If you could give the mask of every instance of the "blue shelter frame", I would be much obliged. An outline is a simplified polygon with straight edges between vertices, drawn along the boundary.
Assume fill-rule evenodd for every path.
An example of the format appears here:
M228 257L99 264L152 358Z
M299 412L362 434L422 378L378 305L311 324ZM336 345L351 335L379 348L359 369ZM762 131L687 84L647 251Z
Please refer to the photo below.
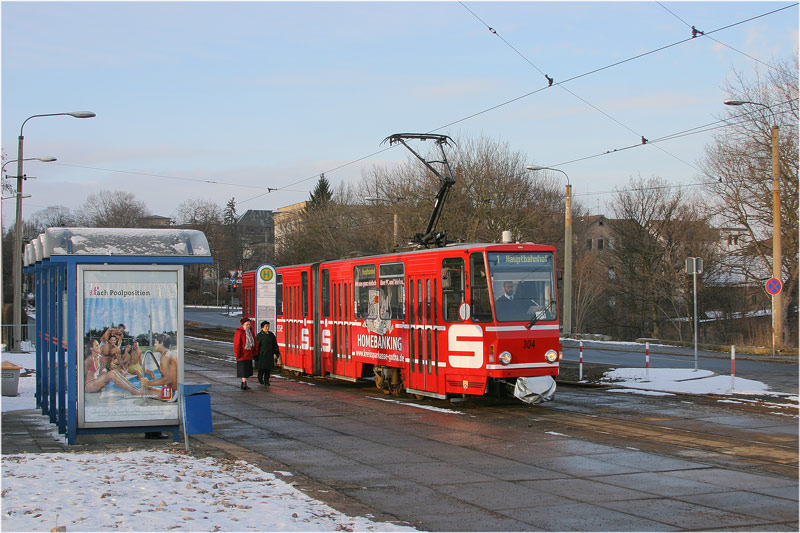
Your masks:
M213 262L206 237L202 232L193 230L113 228L49 228L25 247L25 272L33 274L35 282L36 314L35 342L36 348L36 407L56 425L59 433L66 435L68 444L76 444L78 434L156 431L172 431L177 441L179 426L146 426L91 428L78 428L78 336L78 265L181 265L206 264Z

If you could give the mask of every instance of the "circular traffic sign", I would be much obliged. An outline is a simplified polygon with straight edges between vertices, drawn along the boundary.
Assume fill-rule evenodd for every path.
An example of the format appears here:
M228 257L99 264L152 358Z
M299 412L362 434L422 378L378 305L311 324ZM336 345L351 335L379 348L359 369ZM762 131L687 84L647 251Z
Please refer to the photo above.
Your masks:
M776 295L780 293L782 289L782 282L778 279L773 277L768 280L765 284L765 288L767 292L771 295Z

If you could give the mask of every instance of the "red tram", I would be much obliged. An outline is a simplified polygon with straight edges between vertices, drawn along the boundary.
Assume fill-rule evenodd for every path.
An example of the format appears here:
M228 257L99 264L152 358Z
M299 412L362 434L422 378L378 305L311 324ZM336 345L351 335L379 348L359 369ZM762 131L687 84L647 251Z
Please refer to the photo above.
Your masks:
M503 395L510 393L529 403L552 399L562 354L556 305L557 287L554 247L534 244L477 244L461 245L277 268L277 323L274 328L281 348L284 368L299 373L353 381L373 377L378 388L397 395L405 393L440 398L490 394ZM255 317L255 272L251 271L242 275L243 315Z

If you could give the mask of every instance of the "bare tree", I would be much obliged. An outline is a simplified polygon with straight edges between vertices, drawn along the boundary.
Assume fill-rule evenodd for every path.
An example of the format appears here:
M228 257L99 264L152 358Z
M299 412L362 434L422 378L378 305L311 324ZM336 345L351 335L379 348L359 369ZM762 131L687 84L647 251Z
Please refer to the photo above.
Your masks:
M52 227L63 227L75 225L78 221L70 209L64 206L51 206L38 211L33 214L30 219L31 224L41 233L46 229Z
M200 229L205 228L222 223L223 214L221 209L217 204L210 200L194 199L188 199L176 207L174 218L179 225L188 225Z
M563 231L559 231L559 221L563 219L563 202L558 183L544 175L530 173L525 170L526 156L519 152L512 152L506 144L482 137L477 139L457 140L458 144L445 148L456 181L451 190L439 223L439 229L446 230L450 240L464 240L468 242L497 242L503 230L510 230L516 240L553 244L563 241ZM437 178L415 159L409 158L405 163L388 168L374 167L364 175L360 186L363 196L376 197L385 200L374 208L383 212L382 218L388 218L388 213L399 213L400 240L407 243L411 236L425 228L440 185ZM438 159L432 151L431 159Z
M213 201L198 199L188 199L177 206L173 217L179 225L189 227L203 232L207 239L214 264L208 265L193 265L185 268L185 284L187 291L186 299L194 298L197 302L204 301L209 289L213 288L214 294L213 300L217 300L219 296L219 281L220 277L218 252L225 246L225 229L222 225L223 214L221 208ZM209 287L207 282L212 279Z
M140 219L150 214L144 201L138 200L134 194L129 192L104 190L97 193L89 195L86 201L76 214L77 222L81 225L89 227L139 227Z
M663 334L662 327L667 324L674 328L673 333L680 337L681 331L675 319L685 315L686 301L684 270L685 258L697 254L699 249L706 256L716 243L716 233L710 227L702 203L688 200L681 189L671 187L665 180L658 178L645 179L639 178L631 181L626 189L618 190L611 206L615 219L608 222L615 240L611 248L605 256L607 267L615 269L615 279L608 281L615 304L606 315L607 325L614 327L616 336L631 339L644 336L658 338Z
M721 224L744 228L749 236L749 245L731 253L727 259L730 270L757 284L772 275L772 229L773 225L771 132L773 125L779 125L780 169L780 199L783 296L783 345L797 346L798 265L798 117L798 61L795 55L791 60L777 63L764 74L757 70L751 80L738 72L726 87L729 98L761 104L725 108L729 126L720 132L706 149L706 155L702 167L707 176L703 180L709 198L716 198L716 214Z

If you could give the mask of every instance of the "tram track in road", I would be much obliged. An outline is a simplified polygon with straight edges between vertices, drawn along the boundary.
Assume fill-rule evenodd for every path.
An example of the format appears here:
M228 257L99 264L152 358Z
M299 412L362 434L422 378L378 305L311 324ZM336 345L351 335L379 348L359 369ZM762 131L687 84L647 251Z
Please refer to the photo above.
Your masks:
M599 406L596 413L581 412L567 402L559 406L558 393L554 402L545 408L521 409L504 409L502 417L512 416L517 417L542 430L617 447L623 446L653 453L712 463L739 470L758 471L794 478L798 476L798 443L796 434L777 431L771 432L769 420L763 424L763 431L743 426L714 423L709 419L734 416L751 417L754 411L740 407L725 407L724 413L707 411L720 406L710 404L716 400L692 398L692 404L701 408L702 412L684 416L667 413L677 408L674 403L666 404L663 410L655 408L651 414L621 408L611 411L606 404ZM483 408L491 411L497 407Z
M443 400L388 397L363 382L361 387L325 378L284 375L286 379L311 382L320 387L346 387L353 395L387 398L411 405L421 404L478 415L487 424L534 428L588 441L620 448L632 448L657 454L710 463L740 470L759 471L796 479L798 471L797 433L769 430L785 422L778 415L753 405L719 405L717 399L687 395L672 399L630 398L598 398L602 390L577 386L564 386L554 401L543 406L527 406L515 400L505 401L477 398L458 404ZM213 360L212 366L229 364L224 356L193 346L187 350L187 360L205 366ZM760 420L760 428L747 423L754 416ZM712 419L731 419L717 422Z

